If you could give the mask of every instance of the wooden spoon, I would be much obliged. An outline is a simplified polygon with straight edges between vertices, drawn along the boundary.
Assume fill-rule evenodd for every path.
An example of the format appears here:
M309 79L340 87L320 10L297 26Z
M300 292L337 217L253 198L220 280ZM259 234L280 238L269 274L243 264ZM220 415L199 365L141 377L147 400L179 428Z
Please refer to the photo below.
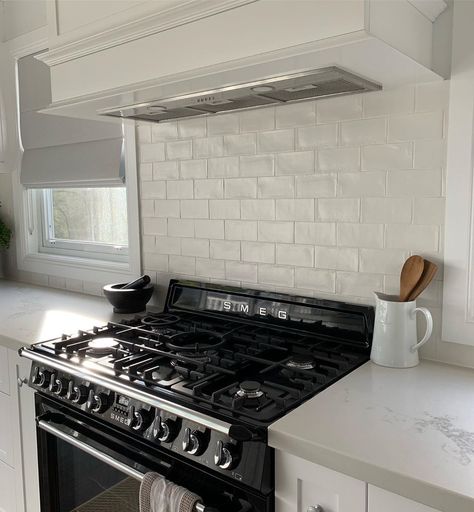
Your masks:
M414 300L423 292L433 279L436 273L438 268L436 264L428 260L424 260L424 269L422 275L420 279L409 295L408 301Z
M407 301L411 293L422 276L424 268L424 259L418 255L413 255L406 260L402 268L400 279L400 301L404 302Z

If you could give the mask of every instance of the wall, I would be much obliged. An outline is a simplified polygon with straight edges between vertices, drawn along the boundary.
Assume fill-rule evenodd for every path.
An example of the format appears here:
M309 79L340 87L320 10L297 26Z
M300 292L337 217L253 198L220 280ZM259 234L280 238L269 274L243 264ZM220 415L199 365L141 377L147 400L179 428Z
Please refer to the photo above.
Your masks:
M8 41L20 36L28 33L47 24L46 4L46 0L0 0L0 41Z

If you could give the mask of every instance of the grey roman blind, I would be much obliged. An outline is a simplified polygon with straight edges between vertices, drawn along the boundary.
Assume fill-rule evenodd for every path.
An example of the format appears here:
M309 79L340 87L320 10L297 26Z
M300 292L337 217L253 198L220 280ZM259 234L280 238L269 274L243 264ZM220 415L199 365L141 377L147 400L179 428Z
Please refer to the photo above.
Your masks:
M21 167L20 180L25 187L32 188L91 187L123 185L125 177L124 154L124 144L121 124L100 121L77 119L37 112L47 107L51 102L50 68L32 55L20 59L18 63L18 78L21 140L24 150Z

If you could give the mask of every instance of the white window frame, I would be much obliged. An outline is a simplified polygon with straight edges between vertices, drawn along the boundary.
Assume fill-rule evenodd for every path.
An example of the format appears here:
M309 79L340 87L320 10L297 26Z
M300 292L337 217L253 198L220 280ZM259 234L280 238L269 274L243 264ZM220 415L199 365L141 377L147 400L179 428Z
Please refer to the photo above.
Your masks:
M124 120L125 161L128 223L128 262L108 261L63 254L50 254L39 251L42 236L38 214L38 201L34 190L24 188L20 182L21 155L22 151L19 134L18 76L16 70L15 83L16 105L15 119L17 130L17 156L12 177L15 220L15 235L18 270L65 278L79 279L86 282L107 283L127 281L141 273L139 202L135 129L135 121ZM10 49L9 61L10 69L17 69L17 63L20 58L45 49L45 39L37 40L33 40Z
M72 257L76 256L85 258L100 259L107 261L127 262L129 255L128 246L123 246L106 243L95 242L79 240L73 240L59 239L54 237L53 228L53 189L43 189L36 192L38 206L37 217L41 223L41 236L39 239L39 252L49 254L57 254Z

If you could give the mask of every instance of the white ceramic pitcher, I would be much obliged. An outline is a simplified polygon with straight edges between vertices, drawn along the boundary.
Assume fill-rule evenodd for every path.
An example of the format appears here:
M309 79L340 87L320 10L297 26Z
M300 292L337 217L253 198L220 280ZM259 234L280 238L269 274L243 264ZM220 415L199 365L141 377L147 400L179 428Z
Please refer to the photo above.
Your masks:
M371 360L379 365L396 368L409 368L419 364L418 349L429 340L432 333L433 323L432 316L429 310L423 307L416 307L416 301L400 302L399 297L375 292L376 307L374 333L371 354ZM421 341L417 342L417 328L416 316L417 312L424 313L426 320L426 331Z

